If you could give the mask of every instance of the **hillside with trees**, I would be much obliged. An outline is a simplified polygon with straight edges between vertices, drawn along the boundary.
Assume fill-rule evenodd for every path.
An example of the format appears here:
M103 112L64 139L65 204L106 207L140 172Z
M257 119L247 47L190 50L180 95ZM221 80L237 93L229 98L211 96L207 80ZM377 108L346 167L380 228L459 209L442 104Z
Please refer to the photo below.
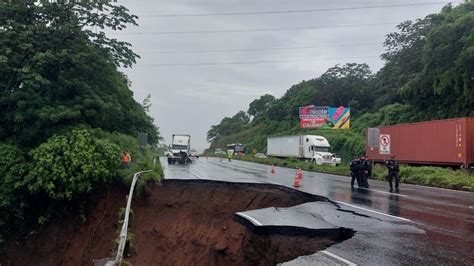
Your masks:
M265 152L267 136L298 134L316 134L326 136L332 144L334 151L347 160L364 153L364 132L367 127L458 117L474 117L474 3L467 1L455 7L447 5L440 12L415 21L404 21L397 26L397 31L387 35L384 43L385 51L381 56L385 63L383 67L374 74L367 65L352 63L332 67L319 77L294 85L280 98L276 99L270 95L265 95L249 104L248 112L240 111L237 115L246 119L224 118L219 125L212 126L208 133L208 140L211 144L210 150L224 147L226 143L242 142L249 150L255 148L260 152ZM351 130L303 130L299 128L298 108L306 105L335 106L351 107Z
M107 37L103 30L121 30L130 25L136 25L136 16L130 14L126 8L111 1L43 1L40 5L34 1L3 1L0 5L0 85L0 157L0 245L10 237L26 235L34 228L62 215L67 215L77 210L84 210L87 205L87 200L93 193L102 191L121 176L119 169L121 151L136 149L136 137L139 132L147 132L151 146L157 144L160 137L151 117L146 112L149 106L140 104L135 101L126 76L117 69L121 67L131 67L137 57L128 43ZM137 155L135 162L141 160Z

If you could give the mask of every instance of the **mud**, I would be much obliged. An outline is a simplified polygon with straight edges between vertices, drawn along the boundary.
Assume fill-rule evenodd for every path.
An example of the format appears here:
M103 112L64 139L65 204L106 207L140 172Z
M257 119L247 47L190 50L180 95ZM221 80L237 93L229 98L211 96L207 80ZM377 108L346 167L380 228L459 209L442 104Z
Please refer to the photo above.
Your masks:
M134 214L130 227L135 239L133 255L125 259L134 265L271 265L291 260L299 256L312 254L348 237L308 236L286 234L255 234L233 219L235 212L268 207L287 207L322 199L314 196L275 186L251 184L234 184L200 181L167 181L161 186L149 184L146 188L145 197L134 200L133 209ZM40 233L30 236L26 242L11 247L6 254L0 256L0 265L92 265L93 259L111 257L115 244L119 208L125 206L125 193L121 191L109 191L106 196L99 200L96 207L91 213L87 223L81 223L79 217L58 221L49 226Z

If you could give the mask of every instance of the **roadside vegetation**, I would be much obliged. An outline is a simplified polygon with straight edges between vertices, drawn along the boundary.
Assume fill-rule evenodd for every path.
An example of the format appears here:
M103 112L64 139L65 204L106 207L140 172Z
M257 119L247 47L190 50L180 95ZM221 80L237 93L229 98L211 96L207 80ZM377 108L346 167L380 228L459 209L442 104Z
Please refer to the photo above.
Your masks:
M401 182L405 183L443 188L470 191L474 192L474 176L464 171L438 167L428 166L415 166L401 165L400 172ZM239 160L277 166L331 174L347 176L351 176L348 162L338 166L324 165L319 165L294 158L284 159L271 157L267 158L258 158L251 155L233 156L232 160ZM387 168L379 164L375 164L372 174L372 178L381 181L386 181L387 173ZM217 157L223 158L225 157L210 153L207 153L202 156Z
M207 139L211 143L209 151L213 152L217 148L222 148L229 143L241 143L246 145L248 155L253 149L266 154L266 141L268 136L274 136L308 134L321 135L327 138L336 154L342 158L344 165L348 165L350 160L365 153L365 128L438 119L474 116L474 80L472 79L474 62L474 4L471 0L454 7L447 4L440 12L415 21L404 21L397 26L397 31L387 35L384 43L385 51L381 56L386 64L374 74L366 64L349 63L345 65L337 65L329 69L319 77L292 85L280 99L267 94L251 102L247 111L240 111L232 117L226 117L218 124L211 127L207 134ZM299 128L298 108L309 105L330 106L345 106L351 108L351 129L343 130L304 130ZM404 167L401 174L404 182L452 188L472 185L472 178L460 172L434 167ZM298 163L290 160L283 162L275 162L276 165ZM320 171L330 171L325 167L319 167ZM318 167L301 165L300 168ZM335 168L338 174L343 171Z
M130 48L130 44L106 36L102 30L120 30L135 24L136 16L129 14L127 9L112 1L44 1L39 5L33 1L5 1L0 4L0 108L2 112L0 119L0 214L0 247L8 240L19 240L51 221L76 212L86 213L92 199L114 185L128 185L133 172L152 169L154 173L146 175L139 185L151 179L158 179L163 175L159 162L152 164L160 136L152 118L147 113L150 106L149 97L141 105L135 101L127 77L119 71L119 67L130 67L138 56ZM147 133L150 147L142 151L137 148L137 135L140 131ZM125 150L132 155L131 169L121 169L121 154Z

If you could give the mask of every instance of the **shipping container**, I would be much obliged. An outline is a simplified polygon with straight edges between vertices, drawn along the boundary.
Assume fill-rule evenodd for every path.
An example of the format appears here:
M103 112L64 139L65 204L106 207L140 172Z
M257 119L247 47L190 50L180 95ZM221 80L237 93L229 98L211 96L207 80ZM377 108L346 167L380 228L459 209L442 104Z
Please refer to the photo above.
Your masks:
M457 118L453 119L440 120L389 126L383 126L379 127L380 135L380 147L369 147L368 137L366 133L366 155L377 162L382 162L389 159L394 154L397 160L402 163L428 165L444 165L464 167L474 167L474 118Z

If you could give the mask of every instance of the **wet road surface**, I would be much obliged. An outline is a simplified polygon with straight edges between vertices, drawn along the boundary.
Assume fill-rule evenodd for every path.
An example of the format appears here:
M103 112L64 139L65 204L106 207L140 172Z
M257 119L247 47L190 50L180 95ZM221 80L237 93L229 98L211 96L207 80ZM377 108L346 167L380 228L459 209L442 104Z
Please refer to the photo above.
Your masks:
M333 226L350 228L356 231L354 237L341 243L330 247L324 252L298 258L284 265L327 265L355 263L361 265L470 265L474 264L474 193L457 191L411 185L401 184L400 193L390 193L386 182L370 180L370 189L350 189L350 177L303 171L304 177L298 190L309 193L326 197L331 200L331 204L318 202L299 205L282 210L274 208L245 212L244 215L262 224L274 224L306 227L310 228L322 223L326 226ZM276 167L276 174L270 174L270 166L234 160L230 162L213 158L200 158L188 165L168 165L165 160L161 160L165 173L165 179L201 179L251 183L269 183L292 187L295 174L295 169Z

